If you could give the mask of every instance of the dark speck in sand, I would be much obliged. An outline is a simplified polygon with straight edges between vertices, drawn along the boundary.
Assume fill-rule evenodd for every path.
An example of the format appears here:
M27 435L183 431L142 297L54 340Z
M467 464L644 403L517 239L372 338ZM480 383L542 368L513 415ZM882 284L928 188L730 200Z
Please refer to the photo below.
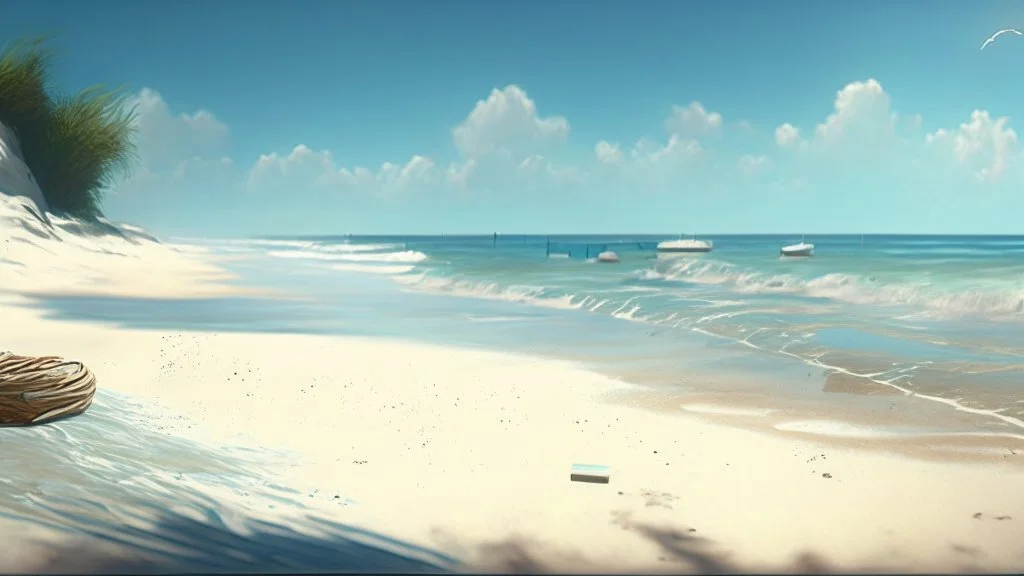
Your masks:
M624 495L624 492L620 491L618 491L618 495Z
M982 513L980 512L976 512L972 517L975 519L981 519L982 517Z
M829 473L823 473L822 476L823 478L830 479L832 478L832 475Z
M698 531L694 528L690 528L688 531L692 533Z
M994 518L999 521L1006 520L1010 520L1013 518L1012 517L1004 515L1005 516L1001 516Z

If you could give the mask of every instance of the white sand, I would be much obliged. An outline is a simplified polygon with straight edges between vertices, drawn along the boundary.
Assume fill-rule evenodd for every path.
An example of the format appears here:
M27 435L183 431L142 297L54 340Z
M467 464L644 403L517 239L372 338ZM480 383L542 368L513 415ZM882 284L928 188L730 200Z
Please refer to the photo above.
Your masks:
M308 464L285 472L295 487L343 494L359 505L335 508L338 520L454 554L469 567L527 571L543 568L572 571L692 570L739 569L813 570L809 555L846 570L892 567L908 570L1024 570L1024 475L1018 457L993 458L990 465L925 462L789 439L712 424L688 413L664 414L626 405L619 396L626 386L565 363L401 342L339 337L139 331L45 319L9 295L0 302L0 346L24 354L58 354L83 360L97 373L99 387L151 399L194 420L196 427L179 431L213 441L262 445L297 452ZM31 268L8 285L10 268L0 267L0 282L21 292L47 291L165 295L230 293L211 283L211 265L181 257L180 263L165 269L165 248L153 244L111 266L104 255L80 251L38 258L48 266ZM610 485L570 483L572 463L604 464L613 467ZM0 541L11 541L23 532L5 523ZM32 273L32 269L64 274L64 283ZM118 282L96 282L109 264ZM5 566L32 570L31 559L21 555L21 564Z
M340 519L451 553L468 562L489 565L503 557L487 545L517 542L542 565L568 570L681 568L671 546L724 554L740 567L786 567L808 552L849 569L896 565L908 569L952 570L967 566L1010 570L1024 568L1024 476L1019 465L967 465L916 461L789 440L711 424L685 415L664 415L600 400L623 386L564 363L398 342L331 337L131 331L39 319L31 310L4 308L0 312L20 328L13 346L22 354L58 353L86 360L105 388L157 399L170 409L193 417L203 438L292 449L311 462L291 473L296 487L341 493L360 504L342 511ZM613 466L610 485L569 483L569 465L579 462ZM688 541L698 536L715 544Z

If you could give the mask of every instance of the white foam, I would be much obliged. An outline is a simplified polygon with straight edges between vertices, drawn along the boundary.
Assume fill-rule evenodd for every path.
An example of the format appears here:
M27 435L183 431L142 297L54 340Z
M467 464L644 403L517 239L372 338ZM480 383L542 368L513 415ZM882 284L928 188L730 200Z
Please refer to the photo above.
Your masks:
M542 286L522 285L503 286L496 282L483 282L458 278L444 278L434 277L424 274L399 276L395 278L399 283L419 291L457 296L525 303L543 307L566 309L578 309L582 304L573 302L573 295L569 294L554 295Z
M268 252L268 255L279 258L308 259L331 261L362 262L397 262L418 263L427 259L427 255L421 252L415 251L382 252L376 253L367 251L361 252L331 251L324 251L318 248L313 249L280 251L276 250Z
M897 434L883 430L840 421L820 420L801 420L777 423L774 428L781 431L788 431L823 436L849 438L889 438L898 436Z
M772 409L749 407L730 406L701 403L692 403L679 406L684 410L691 412L708 414L765 417L776 411Z
M653 269L642 272L638 278L642 280L682 281L693 284L726 285L736 293L788 293L860 304L907 305L922 308L931 316L941 318L980 315L996 320L1024 320L1024 290L1018 283L994 282L984 286L940 286L925 280L892 282L882 281L856 274L830 273L807 279L788 274L767 274L757 270L742 268L728 262L708 259L658 262Z
M468 314L464 317L472 322L479 323L513 322L526 320L527 318L519 316L479 316Z
M346 272L354 272L387 275L398 275L407 273L414 270L414 266L406 265L379 265L367 264L350 263L346 264L335 264L330 266L331 269Z

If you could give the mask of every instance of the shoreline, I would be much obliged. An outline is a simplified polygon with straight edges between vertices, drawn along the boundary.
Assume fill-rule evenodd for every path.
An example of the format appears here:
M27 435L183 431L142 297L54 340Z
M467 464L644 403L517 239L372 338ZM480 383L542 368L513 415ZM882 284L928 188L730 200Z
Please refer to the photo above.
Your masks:
M625 401L640 390L564 361L363 337L130 330L40 318L36 311L0 305L22 330L7 345L27 354L58 353L86 361L97 375L100 388L145 398L191 420L206 441L291 451L305 463L284 473L293 489L341 493L358 503L338 513L339 520L452 555L470 570L650 571L783 570L827 565L844 570L899 568L911 571L1024 568L1024 553L1015 546L1024 538L1024 495L1018 495L1024 472L1014 459L984 464L902 458L822 438L788 438L710 421L677 408L667 414ZM568 481L569 466L581 462L611 465L614 471L609 485L583 485Z
M143 306L129 306L122 311L90 317L70 312L59 321L95 322L128 330L241 334L252 333L356 337L413 343L432 342L448 347L484 352L500 352L555 362L567 362L611 379L632 383L660 397L680 397L685 403L702 397L757 399L757 410L772 412L759 419L739 419L721 410L704 410L700 417L729 424L736 424L778 435L829 438L848 445L851 440L880 440L876 444L892 444L884 439L917 437L920 445L939 445L945 440L961 445L960 437L975 437L965 446L985 449L983 438L993 440L988 447L994 450L1006 446L1024 453L1024 430L1005 424L1017 420L994 411L960 407L956 401L909 392L905 389L824 365L816 365L782 355L740 347L720 349L713 356L704 354L704 341L719 342L724 338L694 333L689 343L662 350L664 354L681 353L699 356L683 365L674 359L665 365L649 351L635 357L606 356L582 349L533 349L513 338L510 344L472 332L444 332L446 325L427 338L426 334L401 335L394 327L368 333L362 327L367 318L345 319L339 324L345 331L326 329L308 330L301 325L293 330L281 330L279 324L287 315L288 307L270 316L270 327L246 326L243 318L233 318L231 325L169 327L175 314L160 312L162 320L150 326L134 326L134 319L155 305L147 299L131 298ZM271 297L265 305L289 301L316 302L315 295L281 293L277 286L242 287ZM619 324L618 320L583 315L578 321ZM664 383L664 369L683 382L679 385ZM202 293L190 292L187 299L205 301ZM466 325L479 332L487 323L474 322ZM49 312L45 297L34 308ZM415 296L430 300L439 296L418 292ZM922 458L944 457L937 453L923 453ZM555 314L582 314L575 311L555 311ZM56 308L53 313L61 316L67 308ZM368 306L387 306L388 299ZM227 296L251 297L249 292ZM447 299L461 300L466 297L442 296ZM734 404L736 399L727 398L725 404ZM88 301L75 306L88 307Z
M630 385L571 361L483 349L418 343L379 337L129 329L107 323L59 320L16 293L74 292L112 296L191 298L242 293L211 254L152 244L105 246L74 237L40 245L7 243L5 272L19 271L0 299L3 346L26 355L56 354L84 361L97 376L99 390L124 394L164 415L160 421L121 428L122 436L136 430L196 443L191 483L172 478L182 465L165 462L156 448L133 454L157 476L172 477L160 486L166 496L135 494L126 510L115 511L98 501L77 502L86 521L75 536L4 520L0 535L8 540L42 531L39 554L5 557L10 571L39 571L97 542L85 532L99 526L124 538L102 561L82 571L131 570L140 555L165 572L188 564L165 549L182 546L186 533L209 533L208 541L192 541L190 549L229 541L234 570L263 553L267 536L251 534L253 522L296 535L280 546L282 568L351 569L357 558L336 554L341 543L309 545L327 521L344 524L385 548L403 542L445 554L463 571L667 572L792 571L1019 571L1024 565L1024 497L1018 489L1024 478L1019 458L908 458L866 448L869 442L750 429L737 398L720 399L734 414L702 414L688 413L663 392ZM212 488L210 457L220 448L244 447L274 459L265 479L281 486L309 517ZM40 486L28 504L43 510L63 503L47 484L68 481L62 470L43 467L29 454L22 463ZM612 466L610 485L570 483L569 468L577 462ZM76 458L66 431L99 411L46 428L61 435L55 455ZM143 512L162 520L139 525L124 519ZM195 500L201 507L178 511L177 502ZM3 441L26 429L2 429ZM652 406L638 400L661 393Z

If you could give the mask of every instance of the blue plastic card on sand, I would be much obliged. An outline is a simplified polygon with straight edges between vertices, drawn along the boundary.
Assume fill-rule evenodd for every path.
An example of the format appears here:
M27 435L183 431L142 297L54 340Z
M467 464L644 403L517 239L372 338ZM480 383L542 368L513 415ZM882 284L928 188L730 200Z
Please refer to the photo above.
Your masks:
M605 465L581 464L573 464L571 471L570 480L573 481L597 483L608 483L610 479L610 467Z

